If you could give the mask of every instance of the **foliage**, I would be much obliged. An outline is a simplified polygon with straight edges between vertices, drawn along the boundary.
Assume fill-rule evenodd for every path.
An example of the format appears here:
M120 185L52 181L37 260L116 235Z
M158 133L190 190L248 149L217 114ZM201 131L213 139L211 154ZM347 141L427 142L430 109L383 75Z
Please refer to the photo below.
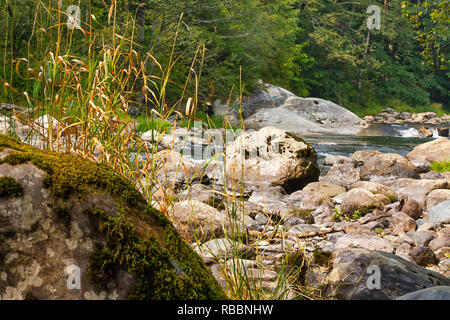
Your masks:
M450 172L450 161L436 161L431 164L430 169L431 171L442 172Z

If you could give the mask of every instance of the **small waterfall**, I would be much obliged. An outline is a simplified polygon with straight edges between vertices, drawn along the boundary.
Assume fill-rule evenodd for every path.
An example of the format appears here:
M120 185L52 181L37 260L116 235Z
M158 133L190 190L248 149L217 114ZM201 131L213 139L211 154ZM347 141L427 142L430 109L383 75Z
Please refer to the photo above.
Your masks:
M410 129L399 130L398 132L400 137L410 138L415 137L420 137L420 134L418 130L414 128L408 128ZM436 128L436 132L437 134L437 130ZM434 135L434 132L433 133Z
M431 130L433 134L433 138L438 138L440 137L439 134L438 128L430 128L430 130Z

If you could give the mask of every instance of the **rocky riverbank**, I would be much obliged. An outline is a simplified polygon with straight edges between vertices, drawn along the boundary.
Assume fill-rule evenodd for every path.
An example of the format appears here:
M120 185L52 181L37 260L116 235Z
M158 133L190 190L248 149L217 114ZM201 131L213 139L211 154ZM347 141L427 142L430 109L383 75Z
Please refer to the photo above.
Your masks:
M180 235L200 257L226 292L234 285L245 282L262 297L292 299L305 295L316 298L339 299L394 299L409 294L424 298L434 295L448 296L450 283L450 174L430 171L430 164L436 161L447 161L450 157L450 140L442 138L419 145L404 157L394 153L383 153L377 150L360 150L349 156L328 156L324 161L331 169L324 175L320 175L316 151L309 143L289 131L273 127L266 127L242 133L232 131L177 128L168 134L149 131L139 137L159 150L154 156L155 170L150 180L132 181L146 195L151 187L150 206L164 212ZM60 261L66 267L76 262L85 266L82 273L92 269L87 262L97 240L105 244L92 222L80 213L87 207L106 206L112 215L123 205L121 195L130 195L130 190L118 191L100 182L100 193L84 199L81 210L73 198L69 209L62 206L66 188L57 181L58 188L46 190L45 166L34 168L25 157L18 167L10 158L11 152L29 150L10 142L1 148L0 177L11 176L23 186L25 193L5 194L10 188L1 187L0 234L3 242L11 245L1 247L4 266L10 267L22 258L9 248L26 248L28 260L22 260L24 273L7 268L1 275L2 298L24 298L28 292L38 297L101 298L124 298L134 287L132 281L142 279L140 271L121 287L119 274L106 278L112 290L102 289L91 283L80 295L66 295L60 278L55 293L46 292L42 281L51 281L56 275L51 273L46 261ZM222 294L192 255L192 251L183 248L183 252L161 262L172 276L183 278L183 272L194 271L187 274L187 283L199 273L203 280L192 290L184 291L173 297L185 297L200 294L203 298L218 297ZM139 233L134 239L140 243L148 236L142 233L145 228L158 239L165 238L171 229L153 230L150 223L135 212L135 205L126 204L126 212L131 212ZM41 133L48 134L50 127L56 131L58 124L55 119L45 116L39 119ZM18 123L15 128L22 139L37 129ZM165 252L165 242L156 242L157 252ZM68 172L79 180L83 175L72 168ZM52 260L34 250L43 247ZM31 143L43 149L43 141L38 138ZM10 130L11 122L5 118L4 130ZM49 198L54 207L42 207ZM91 213L109 221L107 217L96 211ZM140 250L132 244L126 243L133 250ZM151 160L137 154L143 158L143 165ZM159 261L154 262L150 268L157 268ZM13 220L21 212L22 220ZM28 221L25 229L19 221ZM34 221L33 214L36 209L39 213ZM43 238L51 234L50 243ZM81 191L75 184L75 195ZM102 197L105 189L110 196ZM90 280L85 272L83 281ZM30 158L31 163L43 164Z
M258 285L268 290L278 289L279 275L292 255L297 255L296 266L304 265L303 275L300 280L301 285L319 289L322 294L347 299L391 299L420 289L449 284L450 268L450 173L428 172L430 163L447 159L450 155L450 140L442 138L418 146L405 157L395 154L384 154L376 150L357 151L349 157L328 157L325 162L332 167L325 176L319 177L314 149L301 139L282 130L270 127L242 135L226 148L226 162L222 171L218 170L219 164L204 166L184 156L176 155L186 169L184 179L190 179L195 171L204 173L207 178L184 187L183 177L173 169L164 172L169 179L177 182L178 189L172 214L175 225L210 267L217 279L225 286L230 279L230 266L244 266ZM366 281L371 275L364 269L372 265L379 267L381 271L381 290L368 290ZM234 196L234 219L231 218L230 199L223 195ZM293 288L284 292L286 298L296 296ZM163 200L160 193L154 200L156 205ZM393 285L396 281L402 282L398 288ZM236 237L236 224L241 236ZM239 259L231 253L237 250Z
M441 117L433 112L426 112L413 114L408 112L399 112L391 108L389 108L384 110L376 116L367 116L362 119L370 124L396 124L411 125L411 130L410 135L413 135L421 137L432 137L434 136L449 137L450 119L450 115L445 115Z

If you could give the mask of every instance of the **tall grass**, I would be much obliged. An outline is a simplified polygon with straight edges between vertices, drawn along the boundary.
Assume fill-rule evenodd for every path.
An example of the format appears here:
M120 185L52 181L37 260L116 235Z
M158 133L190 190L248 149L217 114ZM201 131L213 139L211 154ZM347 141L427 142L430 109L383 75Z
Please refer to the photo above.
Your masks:
M23 101L27 107L25 111L15 111L12 117L11 134L17 136L26 131L26 141L34 144L38 141L40 147L60 152L69 152L96 162L108 164L126 179L132 181L145 197L169 217L172 206L176 200L175 181L170 182L158 175L161 171L164 160L158 150L158 142L149 144L141 139L140 132L150 130L167 133L181 125L190 128L194 120L202 120L211 128L220 127L232 128L224 119L197 113L199 75L194 70L199 56L204 55L204 48L199 47L193 59L185 82L176 85L183 89L178 100L168 106L166 95L169 86L174 85L170 75L178 59L174 53L178 32L174 34L172 53L165 65L160 64L149 52L142 53L134 41L134 31L135 19L130 15L124 34L117 34L117 0L112 0L108 7L108 33L96 29L100 22L91 14L88 22L83 22L80 29L68 30L66 25L67 15L58 5L41 1L33 1L35 18L27 57L15 57L10 62L28 91L21 90L15 83L4 79L4 92L10 101ZM224 271L226 280L226 290L231 299L285 299L291 287L289 278L295 277L295 272L287 274L281 269L275 290L267 292L250 277L240 263L240 256L235 253L231 254L231 268ZM244 192L242 185L237 184L230 190L213 190L226 196L226 210L234 231L228 237L245 242L249 241L242 228L244 200L241 196ZM138 125L127 113L136 96L136 91L142 94L146 113L138 119ZM75 39L82 42L85 54L76 55L73 47ZM152 74L147 74L147 62L156 66ZM187 174L186 169L181 162L177 164L177 171ZM175 114L180 120L172 123L167 119ZM187 189L194 179L187 180ZM10 50L6 39L5 50ZM242 84L240 90L242 96L243 88ZM49 22L58 21L57 25ZM225 173L222 180L226 181Z

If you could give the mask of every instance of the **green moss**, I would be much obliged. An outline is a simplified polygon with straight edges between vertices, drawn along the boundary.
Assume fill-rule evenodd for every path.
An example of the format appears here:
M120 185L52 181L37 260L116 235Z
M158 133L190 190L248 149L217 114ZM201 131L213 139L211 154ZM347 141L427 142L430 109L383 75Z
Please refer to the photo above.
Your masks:
M309 263L307 258L302 251L296 251L296 252L286 255L285 260L286 265L288 270L290 269L293 274L294 282L300 285L305 285L306 281L307 272L309 267Z
M71 217L70 212L67 208L56 206L51 205L53 204L49 204L56 216L63 222L66 227L70 227Z
M106 284L112 280L119 270L124 270L135 277L136 284L129 296L130 299L204 299L225 298L216 281L211 278L208 271L198 256L192 254L186 243L182 242L172 226L163 219L159 220L159 227L163 228L167 247L161 246L159 241L153 235L145 238L140 237L135 228L131 219L127 218L125 214L121 213L116 217L108 216L100 209L88 209L83 212L91 217L95 217L99 220L98 228L106 237L104 246L97 244L95 249L89 258L88 278L102 289L106 289ZM148 206L146 210L154 210ZM205 278L210 280L205 282Z
M39 150L23 144L16 140L0 135L0 147L7 147L17 151L0 160L0 164L5 163L16 165L29 161L48 174L42 183L49 190L54 199L52 206L56 214L66 222L70 219L69 212L59 205L73 196L81 201L89 194L95 194L101 191L110 195L116 202L115 209L88 209L83 212L88 215L92 227L103 234L105 243L98 243L89 258L88 278L100 288L105 288L116 275L119 270L123 270L134 276L136 282L133 291L129 294L129 299L226 299L224 292L202 260L180 236L169 220L159 211L152 208L130 182L123 178L107 166L67 154L58 154L53 152Z
M292 207L291 209L294 216L302 219L305 220L305 223L310 224L314 224L314 218L310 210L302 209L296 207Z
M4 177L0 177L0 197L19 197L23 196L24 192L24 190L21 184L17 182L14 178L6 176L2 176Z
M329 251L323 251L321 250L316 248L315 250L314 248L313 254L314 262L319 265L322 266L326 267L330 267L331 263L332 253Z

